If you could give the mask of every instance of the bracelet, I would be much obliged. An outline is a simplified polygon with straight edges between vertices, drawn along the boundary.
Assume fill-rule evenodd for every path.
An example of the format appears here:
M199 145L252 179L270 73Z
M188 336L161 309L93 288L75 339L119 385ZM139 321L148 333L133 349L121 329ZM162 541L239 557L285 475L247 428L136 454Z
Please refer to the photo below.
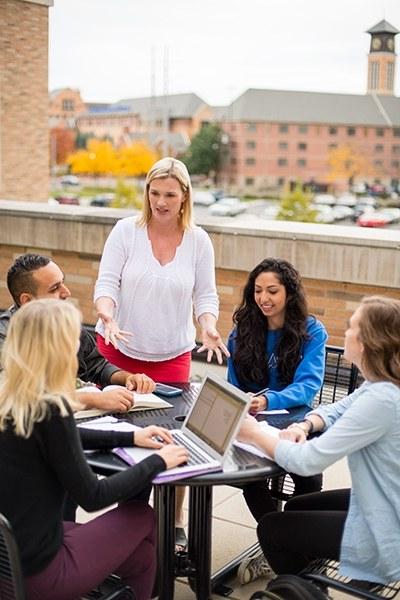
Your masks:
M309 432L307 427L307 430L301 426L301 423L304 422L304 421L301 422L293 423L290 425L289 425L288 429L293 428L297 428L301 430L307 437Z

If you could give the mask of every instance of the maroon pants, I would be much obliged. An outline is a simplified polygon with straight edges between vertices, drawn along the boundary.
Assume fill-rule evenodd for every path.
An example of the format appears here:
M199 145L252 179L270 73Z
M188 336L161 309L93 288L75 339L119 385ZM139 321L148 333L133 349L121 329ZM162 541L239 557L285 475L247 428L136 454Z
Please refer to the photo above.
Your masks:
M39 573L26 578L27 600L76 600L83 594L93 589L111 573L116 573L133 589L137 600L148 600L151 596L155 575L156 564L155 545L155 520L153 510L145 502L131 501L104 514L85 524L64 522L64 539L61 548L47 567Z

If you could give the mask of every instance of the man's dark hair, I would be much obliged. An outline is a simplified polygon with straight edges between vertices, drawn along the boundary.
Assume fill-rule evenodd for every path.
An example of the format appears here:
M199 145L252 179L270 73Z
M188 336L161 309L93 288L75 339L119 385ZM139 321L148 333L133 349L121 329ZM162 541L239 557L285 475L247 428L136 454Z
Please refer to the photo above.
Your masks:
M35 295L37 288L37 286L32 275L33 272L41 268L46 266L51 262L51 258L41 255L27 253L16 258L13 264L9 269L7 275L7 287L17 307L21 304L19 300L22 293L29 293Z

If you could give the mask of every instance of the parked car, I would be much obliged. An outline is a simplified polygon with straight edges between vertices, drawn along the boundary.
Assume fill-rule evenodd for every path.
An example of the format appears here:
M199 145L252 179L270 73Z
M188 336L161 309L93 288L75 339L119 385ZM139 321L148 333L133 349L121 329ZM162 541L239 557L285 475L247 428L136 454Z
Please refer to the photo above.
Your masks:
M62 185L69 186L76 186L80 185L80 181L78 177L74 175L66 175L62 177L60 181Z
M313 203L317 205L328 205L333 206L336 202L335 196L331 194L316 194L313 199Z
M225 197L225 193L224 190L220 189L216 190L212 190L211 192L213 195L216 201L218 201Z
M373 211L367 212L360 216L357 220L357 224L362 227L383 227L391 222L391 218L383 211L379 211L371 210Z
M270 205L265 207L262 211L260 215L262 218L271 220L275 220L279 212L280 208L278 205Z
M317 214L315 219L317 223L333 223L335 220L335 218L332 206L324 204L315 204L311 207L316 210Z
M246 211L247 209L246 203L240 201L240 199L235 197L227 197L223 198L216 203L210 206L208 210L210 214L217 216L235 216L242 213Z
M343 194L338 197L336 201L336 205L342 205L346 206L351 207L355 206L357 203L357 197L353 194L346 193L348 194Z
M106 193L102 194L99 194L93 197L90 202L90 206L105 207L109 207L113 201L115 197L115 193Z
M56 196L55 199L59 204L66 205L78 205L80 204L79 199L79 197L74 195L68 195L67 194L60 196Z
M195 191L193 195L193 200L194 204L204 205L205 206L209 206L215 203L216 199L213 193L208 191Z
M346 219L354 216L354 210L352 207L345 205L336 205L332 207L332 212L335 220L339 220Z

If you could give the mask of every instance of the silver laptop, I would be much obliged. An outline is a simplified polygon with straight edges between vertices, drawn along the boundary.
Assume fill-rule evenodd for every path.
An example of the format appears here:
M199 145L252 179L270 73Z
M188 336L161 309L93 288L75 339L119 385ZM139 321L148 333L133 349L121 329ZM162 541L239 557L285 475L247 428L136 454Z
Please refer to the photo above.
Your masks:
M182 428L170 431L176 443L185 446L189 452L189 460L184 465L164 471L155 478L153 482L166 482L206 472L222 470L224 461L231 447L242 420L247 413L250 397L224 380L214 375L207 375L203 381L198 395L185 419ZM154 451L135 447L131 448L118 449L117 454L128 462L126 454L131 458L130 464L135 464Z

